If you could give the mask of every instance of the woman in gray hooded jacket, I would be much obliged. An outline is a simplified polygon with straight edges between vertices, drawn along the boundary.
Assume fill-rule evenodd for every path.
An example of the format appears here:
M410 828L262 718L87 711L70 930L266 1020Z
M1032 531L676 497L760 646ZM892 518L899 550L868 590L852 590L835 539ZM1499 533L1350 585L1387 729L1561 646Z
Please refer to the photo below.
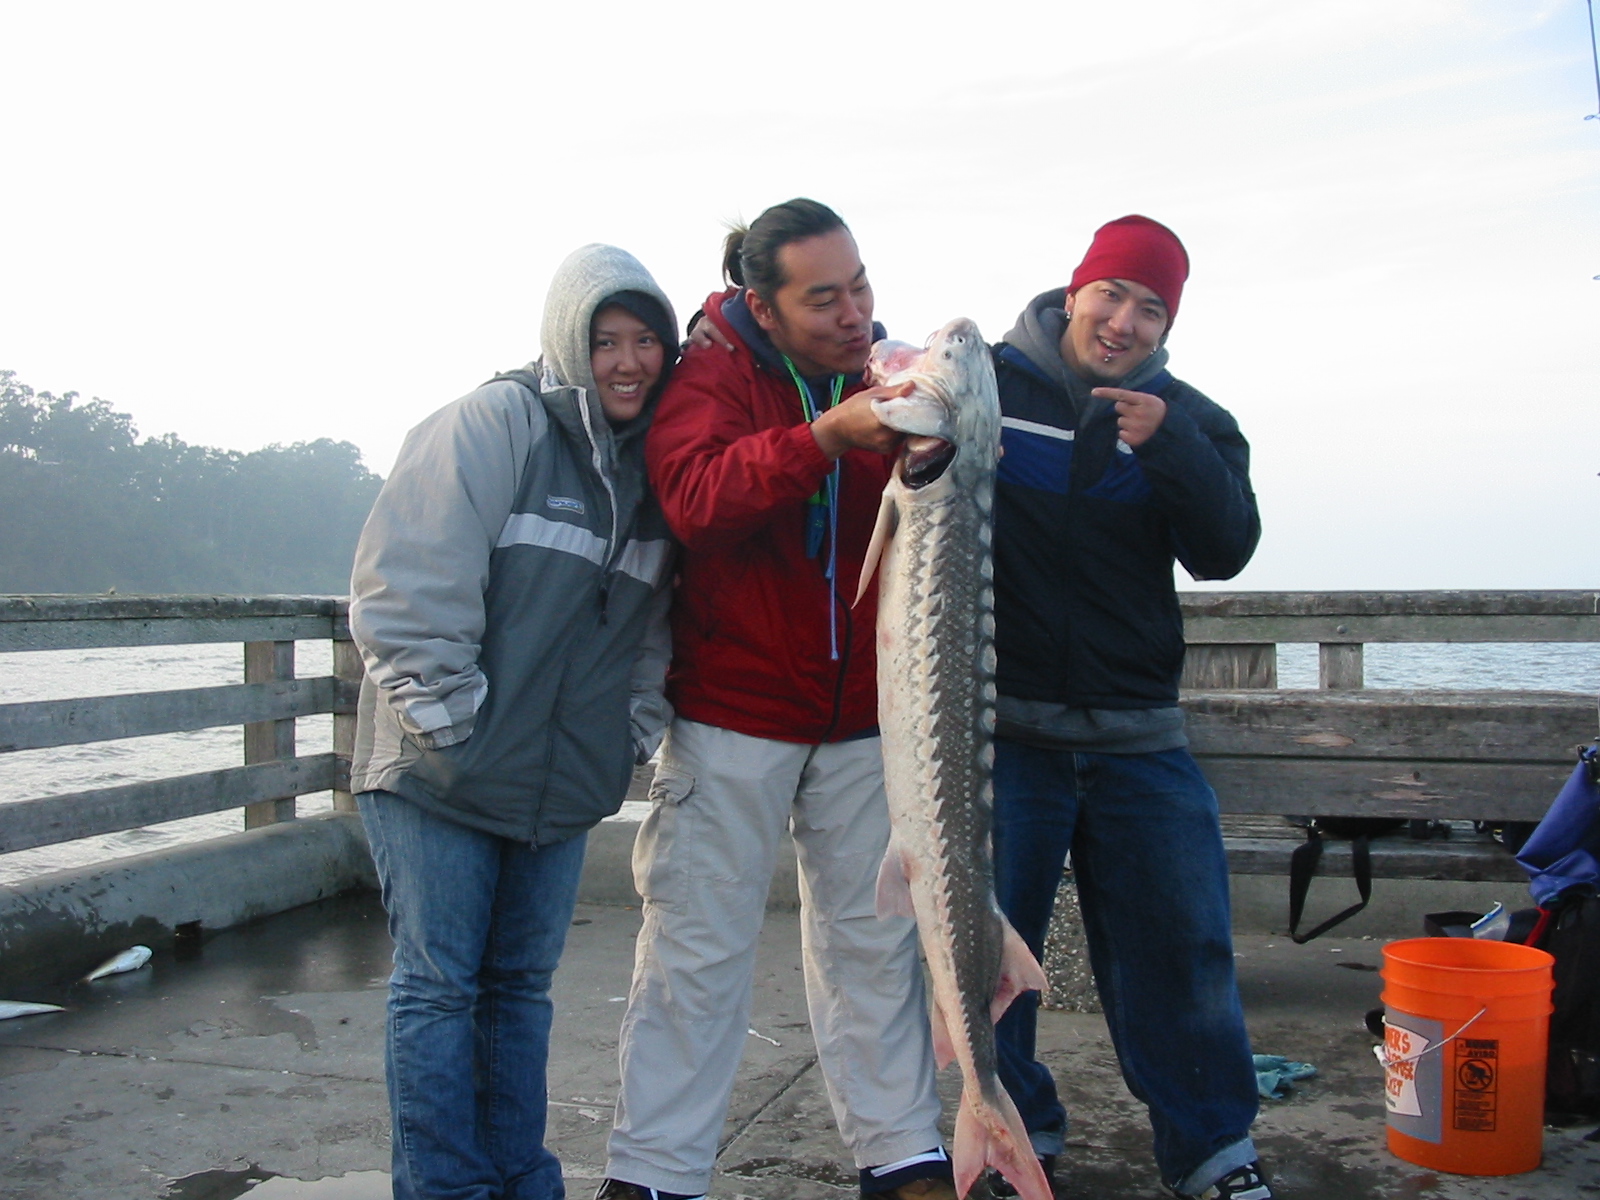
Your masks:
M386 1062L393 1128L393 1189L397 1200L439 1196L544 1200L563 1195L559 1162L544 1146L551 980L575 906L586 829L619 808L634 766L651 755L671 714L663 698L672 543L644 479L643 436L676 351L673 308L637 259L614 247L590 244L568 256L553 279L542 318L542 360L498 377L429 417L410 432L360 537L352 579L351 630L365 662L351 780L377 866L396 950L388 1007Z

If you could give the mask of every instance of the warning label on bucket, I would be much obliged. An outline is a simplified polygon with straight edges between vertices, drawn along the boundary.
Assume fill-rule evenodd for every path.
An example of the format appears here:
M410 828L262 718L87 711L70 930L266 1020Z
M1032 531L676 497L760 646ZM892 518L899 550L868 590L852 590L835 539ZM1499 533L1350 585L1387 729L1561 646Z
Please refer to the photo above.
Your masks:
M1494 1132L1496 1127L1499 1054L1499 1039L1457 1038L1454 1044L1454 1075L1453 1128L1464 1131Z
M1387 1119L1390 1127L1413 1138L1435 1143L1442 1141L1443 1078L1440 1045L1445 1035L1441 1022L1392 1010L1385 1014L1385 1039L1383 1045L1374 1049L1384 1066Z

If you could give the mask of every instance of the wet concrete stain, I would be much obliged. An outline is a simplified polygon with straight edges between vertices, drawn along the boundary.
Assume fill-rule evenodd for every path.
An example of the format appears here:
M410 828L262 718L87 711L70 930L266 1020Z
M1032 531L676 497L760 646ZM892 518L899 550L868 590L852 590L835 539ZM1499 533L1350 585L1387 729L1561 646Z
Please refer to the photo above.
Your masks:
M858 1186L858 1178L855 1172L848 1172L837 1164L808 1162L789 1158L766 1157L749 1159L735 1164L719 1163L719 1169L729 1176L755 1179L779 1177L784 1178L804 1179L840 1188L854 1188Z
M235 1200L258 1184L274 1177L252 1166L242 1170L215 1169L197 1173L173 1180L161 1193L163 1200Z
M252 1200L388 1200L391 1194L391 1178L388 1173L375 1171L357 1172L308 1181L272 1174L253 1165L241 1170L209 1170L172 1180L161 1193L162 1200L235 1200L247 1196Z
M109 1111L103 1110L76 1112L68 1114L63 1117L63 1121L77 1123L98 1121L115 1115Z

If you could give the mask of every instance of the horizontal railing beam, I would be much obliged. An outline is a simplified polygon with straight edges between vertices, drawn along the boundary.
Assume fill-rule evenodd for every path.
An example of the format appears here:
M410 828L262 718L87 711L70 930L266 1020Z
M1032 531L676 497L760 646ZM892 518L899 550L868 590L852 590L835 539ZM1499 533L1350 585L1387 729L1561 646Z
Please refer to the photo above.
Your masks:
M1376 878L1527 883L1527 874L1503 846L1483 842L1415 841L1402 835L1372 840L1369 844L1371 875ZM1227 838L1226 845L1230 873L1288 876L1292 851L1303 838ZM1347 841L1327 837L1316 875L1341 878L1353 899L1351 844ZM1337 901L1326 898L1320 902L1332 906Z
M1572 771L1572 764L1498 764L1392 760L1337 761L1277 758L1245 758L1196 753L1196 757L1218 797L1222 812L1232 814L1279 814L1475 820L1539 820Z
M1363 643L1600 643L1600 615L1547 614L1513 615L1313 615L1269 614L1241 616L1188 613L1184 620L1185 639L1189 644L1292 643L1352 644Z
M1306 643L1351 645L1368 642L1462 643L1469 642L1600 642L1600 591L1552 591L1305 592L1180 592L1186 639L1190 644Z
M304 616L328 617L344 615L348 607L347 597L328 595L266 595L260 596L173 594L42 594L34 595L0 595L0 624L41 620L168 619Z
M282 681L0 705L0 752L36 749L305 716L323 713L353 713L357 687L331 676Z
M294 796L333 789L349 789L348 763L331 753L316 755L76 793L37 798L0 805L0 853L33 848L241 807L283 796Z
M1191 746L1195 754L1323 760L1369 760L1378 759L1561 765L1570 771L1577 750L1600 734L1600 711L1595 698L1573 693L1483 691L1289 689L1285 690L1184 692L1182 699Z
M327 596L0 596L0 652L178 644L343 639L348 638L347 598Z
M215 643L243 643L263 641L327 640L336 636L334 618L317 616L73 620L0 623L0 652Z
M1179 602L1185 617L1368 617L1391 616L1416 617L1471 617L1600 616L1600 590L1552 590L1530 591L1498 590L1432 590L1407 592L1179 592Z

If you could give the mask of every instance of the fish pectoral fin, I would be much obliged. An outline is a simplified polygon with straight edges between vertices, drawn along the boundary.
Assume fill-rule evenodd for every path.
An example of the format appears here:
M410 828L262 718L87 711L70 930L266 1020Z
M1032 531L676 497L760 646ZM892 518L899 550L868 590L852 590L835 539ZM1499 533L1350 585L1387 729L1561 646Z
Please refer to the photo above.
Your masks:
M1007 920L1002 917L1002 950L1000 972L995 994L990 1005L991 1020L998 1022L1019 994L1031 990L1048 992L1048 979L1032 953Z
M955 1059L955 1045L950 1033L947 1017L935 996L930 1002L930 1021L933 1046L937 1069L942 1070Z
M860 572L858 590L851 607L859 603L875 573L882 556L893 536L897 525L897 511L889 489L895 485L891 482L886 488L881 500L879 512Z
M879 870L876 887L876 913L880 919L894 916L916 918L905 859L895 834L891 832L889 844Z

